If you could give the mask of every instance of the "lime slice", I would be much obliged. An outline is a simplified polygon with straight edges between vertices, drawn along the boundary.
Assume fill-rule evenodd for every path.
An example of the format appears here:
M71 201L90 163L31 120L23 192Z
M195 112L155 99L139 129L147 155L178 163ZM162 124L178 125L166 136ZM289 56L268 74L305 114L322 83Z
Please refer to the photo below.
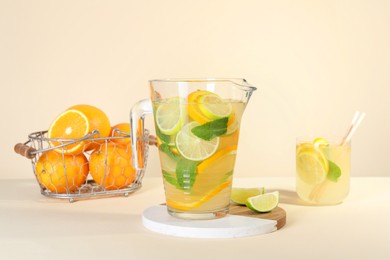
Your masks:
M238 118L234 118L232 123L230 123L230 119L229 118L227 130L225 135L229 135L235 132L236 132L236 131L240 126L240 122L236 119Z
M258 188L234 188L233 186L231 196L231 200L235 203L242 205L245 205L247 201L248 198L264 194L264 187Z
M176 147L179 153L186 159L196 161L200 161L206 159L215 153L218 147L219 143L219 137L216 137L209 141L207 141L196 136L190 130L195 127L201 125L197 122L193 121L183 126L181 130L177 133L176 138Z
M325 156L322 152L314 148L306 147L300 149L296 156L296 167L297 175L299 179L307 184L311 185L315 185L320 183L324 181L329 170L329 163Z
M208 93L210 94L206 94L202 95L198 98L199 108L202 112L204 115L213 120L222 118L230 116L232 112L232 106L229 102L224 102L219 96L213 93Z
M176 169L176 166L177 162L166 153L164 151L160 151L159 156L160 154L161 169L166 172L171 173L175 173Z
M166 135L172 135L178 132L182 126L184 121L186 108L182 100L178 97L174 97L165 100L164 102L159 104L157 108L155 117L157 126L162 133Z
M248 198L247 201L246 206L251 209L257 212L266 213L264 212L269 212L276 208L279 202L279 192L277 191L276 191L256 196Z

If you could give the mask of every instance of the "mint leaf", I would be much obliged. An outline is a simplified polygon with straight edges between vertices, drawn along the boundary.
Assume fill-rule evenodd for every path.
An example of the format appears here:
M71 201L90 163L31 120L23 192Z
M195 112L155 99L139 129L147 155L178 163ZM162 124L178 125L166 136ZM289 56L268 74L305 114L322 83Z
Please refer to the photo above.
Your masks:
M174 175L174 174L168 172L163 170L162 172L164 180L177 188L181 188L180 187Z
M198 137L205 140L209 141L215 137L216 137L220 136L226 133L227 129L228 117L223 117L225 118L218 119L195 127L191 129L191 132Z
M328 179L333 182L337 182L338 180L341 175L341 170L339 166L333 162L329 160L328 159L329 163L329 170L327 176Z
M171 139L172 138L168 135L162 133L158 128L157 126L156 128L156 134L160 139L162 142L166 143L170 143Z
M176 177L178 185L184 190L190 190L195 182L196 174L197 163L198 162L185 159L180 159L177 164L176 167Z
M172 159L176 161L180 158L175 154L172 151L169 145L165 143L161 143L159 147L159 149L169 156Z

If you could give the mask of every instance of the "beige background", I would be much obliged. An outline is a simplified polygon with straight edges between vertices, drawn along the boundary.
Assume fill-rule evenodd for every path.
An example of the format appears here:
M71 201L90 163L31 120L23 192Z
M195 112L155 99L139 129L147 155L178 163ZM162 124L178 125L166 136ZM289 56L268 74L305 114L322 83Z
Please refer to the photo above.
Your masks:
M388 160L390 143L390 78L390 2L385 0L361 1L247 1L187 1L179 0L157 1L42 1L0 0L0 60L1 178L33 178L30 162L15 154L12 149L15 143L25 141L30 132L47 129L54 117L71 105L82 103L92 104L106 111L113 123L127 121L130 108L138 100L149 96L148 80L154 78L177 77L243 77L258 88L245 111L239 148L236 176L294 176L295 170L294 153L296 136L309 133L344 134L356 110L366 111L367 117L353 138L352 171L354 176L389 176ZM152 149L146 176L159 176L159 164L156 149ZM250 170L254 163L257 171ZM148 126L152 129L150 116Z

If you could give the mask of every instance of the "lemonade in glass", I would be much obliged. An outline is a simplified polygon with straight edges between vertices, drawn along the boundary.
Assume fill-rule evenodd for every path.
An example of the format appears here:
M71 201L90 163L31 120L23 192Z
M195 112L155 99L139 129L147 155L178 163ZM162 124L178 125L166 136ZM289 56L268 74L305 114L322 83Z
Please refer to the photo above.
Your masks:
M153 113L158 147L168 213L176 217L191 219L211 219L225 216L229 209L231 189L242 115L252 93L256 88L250 86L244 79L199 79L177 80L151 80L151 99L142 101L133 107L131 116L132 132L136 131L139 124L138 118L142 118L144 113ZM149 101L152 107L149 112ZM134 158L133 162L137 163L137 158Z
M329 142L325 139L321 138L300 138L297 140L296 153L296 191L301 199L312 204L325 205L329 205L341 203L348 194L349 190L351 157L351 146L349 142L342 145L334 142Z

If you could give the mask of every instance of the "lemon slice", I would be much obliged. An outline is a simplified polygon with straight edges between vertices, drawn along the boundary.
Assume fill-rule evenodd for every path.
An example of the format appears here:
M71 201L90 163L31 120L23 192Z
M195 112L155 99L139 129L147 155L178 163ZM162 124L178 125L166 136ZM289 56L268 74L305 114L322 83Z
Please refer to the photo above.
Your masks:
M262 188L232 188L231 199L233 202L241 205L245 205L247 201L248 198L264 194L264 187L260 187Z
M200 108L200 104L198 104L198 98L202 96L207 94L211 94L213 93L208 91L202 90L198 90L189 94L187 98L188 105L187 108L188 112L188 116L195 121L199 122L201 124L207 123L208 122L212 120L205 115L204 115Z
M209 94L204 94L202 95L198 98L199 108L202 112L204 115L213 120L218 119L225 117L229 117L232 113L232 106L229 102L224 102L219 96L213 93L207 93Z
M157 126L162 133L166 135L172 135L177 133L181 128L183 124L185 116L185 105L179 97L174 97L165 100L164 102L159 104L156 110L155 117Z
M296 157L296 171L299 179L307 184L311 185L315 185L320 183L324 181L329 170L329 163L325 156L322 152L318 150L313 147L305 147L300 149Z
M257 212L266 213L264 212L269 212L276 208L279 202L279 192L277 191L276 191L256 196L248 198L247 201L246 206L251 209Z
M313 143L315 147L320 148L324 148L328 146L329 146L329 142L326 139L322 138L317 138L315 139L314 139Z
M215 153L218 147L219 143L219 137L216 137L209 141L207 141L196 136L190 130L195 127L201 125L197 122L193 121L183 126L181 130L177 133L176 138L176 147L179 153L185 158L189 160L198 161L204 160L208 158Z

